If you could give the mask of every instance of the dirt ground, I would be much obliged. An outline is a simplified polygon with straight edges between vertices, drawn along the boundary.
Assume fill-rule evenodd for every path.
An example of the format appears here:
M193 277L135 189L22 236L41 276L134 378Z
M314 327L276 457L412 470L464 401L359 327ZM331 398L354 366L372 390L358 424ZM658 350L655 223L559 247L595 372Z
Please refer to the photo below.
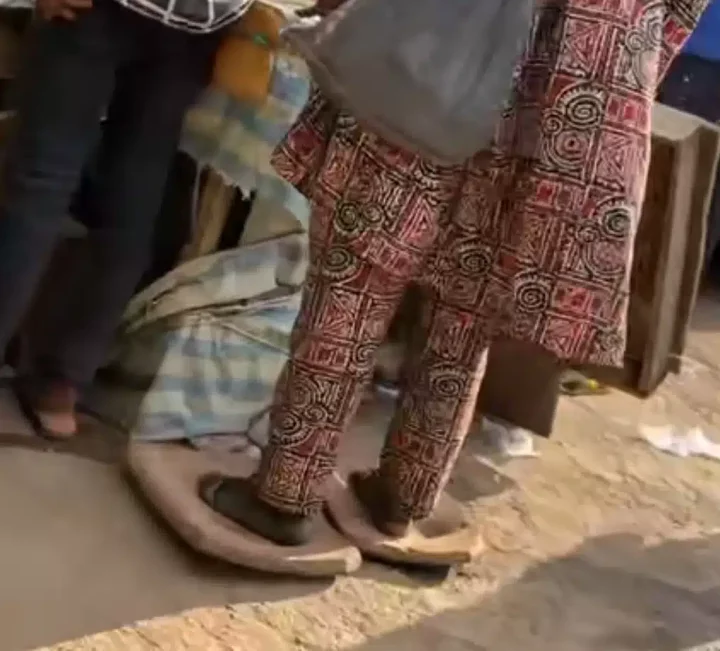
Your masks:
M5 534L0 549L4 581L0 582L0 651L41 648L57 651L155 650L250 651L302 650L415 651L517 651L521 649L564 651L679 651L720 648L720 461L673 457L653 450L641 436L642 425L698 426L720 442L720 300L700 304L682 375L671 379L647 402L617 392L601 397L562 400L554 439L540 445L541 457L504 463L486 457L476 435L470 441L450 486L483 525L489 550L479 562L446 577L367 564L357 575L332 582L303 582L258 575L200 560L183 549L146 512L114 464L123 443L110 433L89 432L74 449L48 452L26 437L8 437L0 461L0 516ZM379 401L365 407L349 443L350 454L371 454L379 441L390 406ZM4 431L23 429L19 421L12 425L6 408Z

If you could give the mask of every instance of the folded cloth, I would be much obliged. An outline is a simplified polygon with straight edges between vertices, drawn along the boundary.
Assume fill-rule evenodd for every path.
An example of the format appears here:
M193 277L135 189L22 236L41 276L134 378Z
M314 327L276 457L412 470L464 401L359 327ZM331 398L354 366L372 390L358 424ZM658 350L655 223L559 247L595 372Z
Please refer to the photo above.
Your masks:
M103 376L112 384L94 386L86 402L96 414L131 433L134 438L157 441L190 440L194 443L207 436L233 446L245 438L232 436L253 430L252 442L262 444L263 429L256 426L271 404L276 382L288 356L290 334L299 308L302 282L307 264L307 234L292 233L193 260L180 266L136 296L128 308ZM295 273L286 274L289 266ZM295 283L286 285L288 277Z
M188 112L180 145L180 149L196 160L201 167L207 166L219 173L228 185L236 186L245 196L254 193L256 197L274 203L278 208L290 212L301 223L306 224L309 217L309 207L305 198L292 186L277 175L270 163L271 154L294 122L308 99L310 82L306 66L302 60L282 51L273 57L273 66L268 97L261 105L248 101L239 101L220 89L209 87L193 108Z
M239 248L190 261L161 278L133 299L127 310L106 374L116 380L110 392L97 387L90 401L94 410L144 440L189 440L196 444L217 442L218 436L230 446L247 439L235 434L253 430L252 441L260 445L263 428L259 421L272 401L275 382L287 358L290 332L297 314L308 255L307 229L309 205L298 191L278 177L270 165L270 154L294 121L307 100L309 83L303 63L284 54L274 58L270 95L261 106L236 100L216 89L210 88L188 114L180 147L203 166L209 166L223 176L226 182L256 196Z

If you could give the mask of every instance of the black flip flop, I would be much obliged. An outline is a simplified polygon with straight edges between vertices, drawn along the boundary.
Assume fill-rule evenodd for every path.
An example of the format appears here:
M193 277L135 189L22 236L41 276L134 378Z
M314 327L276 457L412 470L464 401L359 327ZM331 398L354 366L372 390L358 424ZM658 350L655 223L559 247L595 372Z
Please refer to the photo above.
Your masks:
M200 497L212 510L246 529L276 544L283 546L298 546L307 544L312 535L313 523L311 519L298 516L283 516L261 501L256 497L250 480L237 477L228 477L213 473L200 478L197 489Z

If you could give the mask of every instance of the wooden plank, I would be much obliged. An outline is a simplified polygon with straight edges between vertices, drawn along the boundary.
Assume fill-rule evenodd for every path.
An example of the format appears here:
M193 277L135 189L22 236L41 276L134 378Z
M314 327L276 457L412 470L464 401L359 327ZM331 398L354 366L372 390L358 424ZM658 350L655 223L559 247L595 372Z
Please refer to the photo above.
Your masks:
M674 337L676 333L682 281L685 272L689 225L691 219L692 193L697 172L699 141L699 135L696 131L680 145L661 143L661 147L672 147L673 169L670 201L662 218L658 220L657 226L662 229L662 244L657 254L657 263L654 284L654 297L639 381L639 389L644 393L653 391L663 380L668 371Z
M210 169L201 194L196 224L191 241L185 249L182 257L185 261L213 253L217 250L223 230L227 221L236 188L226 185L221 175Z
M682 364L682 356L685 351L690 321L692 317L700 288L705 265L701 264L693 264L693 261L704 260L706 245L707 219L713 198L720 154L720 129L704 124L700 126L697 168L692 194L691 217L688 222L688 233L685 253L686 257L681 284L676 327L671 353L669 371L679 374Z

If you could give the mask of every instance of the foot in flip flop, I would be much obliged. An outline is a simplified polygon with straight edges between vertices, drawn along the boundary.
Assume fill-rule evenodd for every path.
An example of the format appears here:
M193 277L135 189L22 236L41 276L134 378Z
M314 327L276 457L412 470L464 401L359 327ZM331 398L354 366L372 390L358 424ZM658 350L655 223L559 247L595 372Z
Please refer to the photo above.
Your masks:
M446 495L441 496L435 509L424 519L409 519L401 506L396 492L379 470L350 473L346 484L335 475L329 493L328 508L337 527L361 552L369 557L392 563L438 567L445 567L470 562L485 550L481 533L478 527L469 523L461 506Z
M33 428L36 434L44 438L55 440L66 440L73 437L77 432L76 408L77 398L77 391L70 383L62 381L42 381L32 378L18 378L12 382L12 389L22 412Z
M300 546L308 543L312 537L314 518L284 513L265 503L258 498L251 480L246 479L225 477L218 475L209 475L200 480L199 495L213 510L243 527L279 545L286 546Z
M367 470L351 473L348 477L348 486L362 507L367 518L379 532L391 538L399 539L405 537L413 526L422 530L427 528L438 529L431 515L425 520L414 521L410 518L403 515L394 497L394 493L377 470ZM460 508L450 509L445 503L442 515L443 527L450 531L460 529L468 524L464 514Z

